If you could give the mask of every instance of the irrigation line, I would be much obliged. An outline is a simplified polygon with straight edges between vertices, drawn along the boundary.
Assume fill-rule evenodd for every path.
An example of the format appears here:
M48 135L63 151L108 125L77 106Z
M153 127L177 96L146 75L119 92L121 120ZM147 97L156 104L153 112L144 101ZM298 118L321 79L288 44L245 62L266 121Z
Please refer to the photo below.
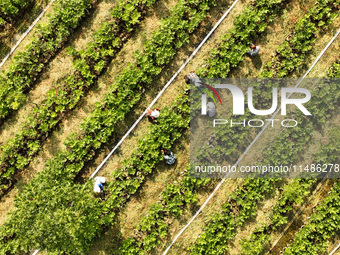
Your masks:
M97 168L94 172L90 177L91 180L105 164L108 160L121 144L133 130L143 118L146 114L147 113L147 109L151 108L165 91L179 74L196 54L222 22L230 12L239 0L235 0L231 6L224 14L203 40L199 45L184 63L172 77L163 88L143 113L131 127L127 132L121 139ZM39 249L38 249L31 255L36 255L39 251Z
M203 204L195 214L190 220L181 230L176 236L174 239L164 252L163 255L167 254L167 253L176 241L186 229L194 220L198 215L204 208L206 205L215 194L230 174L230 172L229 171L216 187L214 190ZM301 83L314 67L329 47L340 33L340 28L337 32L326 46L319 55L312 65L307 71L304 75L295 86L294 88L298 87ZM237 161L232 167L236 167L243 158L262 134L268 126L270 122L267 122L265 126L263 128L250 144L242 154ZM272 121L280 110L281 106L274 112L270 120ZM293 93L290 93L287 98L289 98L292 94ZM340 247L340 245L336 248Z
M11 50L2 61L0 65L0 70L5 63L11 55L28 34L34 27L41 18L43 16L54 1L55 0L51 0L48 4L40 14L34 21L26 31L21 37L19 40Z
M328 255L333 255L337 250L338 248L339 250L340 244L339 242L338 246Z
M224 14L212 29L199 45L184 63L172 77L163 88L156 97L142 114L121 139L97 168L91 176L90 179L92 179L105 164L108 160L121 144L133 130L143 118L146 114L148 109L152 107L165 91L171 84L174 80L185 67L189 62L197 53L200 49L202 47L212 34L226 17L230 12L239 0L236 0L231 6Z

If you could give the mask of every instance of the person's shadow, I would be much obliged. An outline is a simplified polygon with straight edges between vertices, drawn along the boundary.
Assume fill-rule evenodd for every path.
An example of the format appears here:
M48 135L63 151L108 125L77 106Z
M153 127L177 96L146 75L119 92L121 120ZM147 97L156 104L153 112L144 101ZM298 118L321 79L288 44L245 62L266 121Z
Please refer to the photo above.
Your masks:
M247 53L248 57L250 57L253 64L256 69L261 69L262 65L261 55L260 54L256 54L258 55L252 57L248 54Z

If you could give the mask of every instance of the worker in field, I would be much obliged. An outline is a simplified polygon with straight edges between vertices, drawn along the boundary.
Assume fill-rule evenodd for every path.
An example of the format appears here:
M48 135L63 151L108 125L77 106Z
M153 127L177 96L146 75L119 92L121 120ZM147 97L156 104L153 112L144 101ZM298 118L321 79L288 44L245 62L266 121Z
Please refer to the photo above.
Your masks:
M104 189L104 186L103 185L106 181L105 177L95 177L94 180L94 189L93 189L95 193L103 193Z
M215 104L212 102L208 102L207 105L207 113L209 117L212 117L216 115L216 111Z
M162 151L161 149L162 154L164 155L165 163L169 165L173 165L176 161L176 158L172 151L163 149Z
M150 122L152 122L159 117L160 113L160 109L157 109L157 108L153 110L149 109L148 110L146 115L148 118Z
M250 46L250 51L249 49L248 54L252 57L253 57L259 54L260 48L261 47L254 45L256 44L251 43Z
M185 82L188 84L193 84L200 90L204 93L208 94L212 100L216 103L214 96L215 95L219 100L222 106L222 102L220 98L220 97L217 92L212 86L202 82L195 72L191 71L189 74L184 76Z
M203 84L202 83L200 79L194 71L191 71L189 74L184 76L184 77L186 84L190 84L190 83L195 85L195 86L199 87Z

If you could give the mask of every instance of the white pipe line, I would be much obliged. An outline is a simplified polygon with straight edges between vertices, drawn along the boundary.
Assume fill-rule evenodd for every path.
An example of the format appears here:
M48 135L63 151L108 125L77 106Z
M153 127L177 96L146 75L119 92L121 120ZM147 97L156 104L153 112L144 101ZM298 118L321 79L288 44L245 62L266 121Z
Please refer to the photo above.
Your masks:
M104 165L111 156L126 138L133 130L138 124L145 115L147 113L147 109L152 107L155 103L169 86L173 81L185 67L189 62L197 53L199 50L204 44L225 18L236 4L239 0L236 0L226 12L220 19L200 44L179 69L172 77L147 108L143 113L131 127L127 132L117 144L111 151L90 177L91 180ZM35 255L39 252L39 249L32 254Z
M51 0L49 3L41 13L35 20L21 37L19 40L11 50L2 61L0 65L0 70L5 63L11 55L16 49L19 45L33 28L41 18L46 12L47 10L54 1L55 0Z
M214 195L224 182L229 175L230 173L229 171L206 200L195 214L190 220L181 230L176 236L174 239L164 252L163 255L165 255L180 236L193 221L204 208L206 205ZM340 28L338 31L322 51L312 65L304 75L295 86L295 88L299 86L301 83L314 67L319 60L340 33ZM254 139L242 154L235 164L234 163L233 167L236 167L250 149L266 129L270 122L268 122ZM271 118L270 120L273 120L279 111L280 111L281 107L279 107L274 113ZM291 92L288 96L288 99L292 94ZM337 248L340 246L340 243L339 245Z
M339 245L328 255L333 255L338 249L340 246L340 242Z
M217 28L229 13L235 5L239 0L236 0L226 12L220 19L200 44L189 57L184 63L172 77L163 88L156 97L142 114L121 139L97 168L94 172L90 177L91 180L104 165L111 156L126 138L133 130L143 118L147 112L147 109L151 108L170 85L179 74L196 54L209 38L211 35Z

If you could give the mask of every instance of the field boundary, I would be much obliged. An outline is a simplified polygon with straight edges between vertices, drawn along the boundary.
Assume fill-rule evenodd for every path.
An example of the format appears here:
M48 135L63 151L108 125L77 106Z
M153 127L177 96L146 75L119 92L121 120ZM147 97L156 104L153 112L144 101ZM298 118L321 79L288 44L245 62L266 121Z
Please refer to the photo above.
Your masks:
M186 229L195 219L198 215L203 210L206 205L220 188L228 176L229 176L230 172L225 175L225 176L216 187L206 200L195 214L190 220L180 231L175 237L174 239L164 252L163 255L166 255L172 246ZM321 52L311 66L304 75L295 86L296 89L302 82L314 67L340 33L340 28L333 37ZM270 120L257 135L242 154L233 166L235 168L248 152L254 144L262 134L268 126L270 124ZM270 119L271 120L273 120L277 114L281 109L281 105L274 113ZM292 94L291 92L288 96L288 99ZM340 245L336 248L340 247Z

